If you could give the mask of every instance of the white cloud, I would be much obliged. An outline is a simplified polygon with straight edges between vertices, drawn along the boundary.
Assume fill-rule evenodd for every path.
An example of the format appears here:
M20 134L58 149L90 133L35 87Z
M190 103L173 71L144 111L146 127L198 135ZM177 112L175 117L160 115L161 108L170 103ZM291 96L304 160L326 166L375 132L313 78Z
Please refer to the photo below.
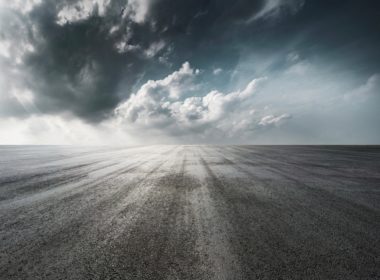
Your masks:
M148 14L151 0L129 0L128 3L123 12L123 17L128 17L132 20L137 23L141 23L145 22L147 15Z
M136 94L132 94L130 98L116 109L117 115L132 123L140 122L141 123L148 122L148 119L152 119L152 123L155 118L157 123L159 115L163 115L165 111L167 111L168 102L172 102L178 99L186 92L192 91L196 88L192 82L195 76L199 74L199 70L191 68L189 63L185 62L179 70L174 72L163 79L155 81L150 80L141 87Z
M269 115L264 117L260 120L259 125L263 127L273 126L277 126L281 125L285 121L291 118L291 115L287 114L283 114L279 116Z
M98 15L103 16L111 0L81 0L67 5L61 8L57 15L57 24L62 25L70 22L74 22L86 19L91 15L96 7L98 10Z
M196 135L200 138L210 134L215 136L222 134L226 136L235 137L234 133L244 130L254 130L257 125L259 115L252 107L253 98L266 78L253 79L244 89L225 94L216 90L211 91L203 96L193 95L200 87L195 80L200 70L192 69L187 61L181 68L161 80L149 81L142 86L138 91L116 109L116 123L121 127L144 133L153 130L161 131L163 135L181 136L189 134ZM267 121L278 124L281 120L285 120L287 116L283 115L276 119Z

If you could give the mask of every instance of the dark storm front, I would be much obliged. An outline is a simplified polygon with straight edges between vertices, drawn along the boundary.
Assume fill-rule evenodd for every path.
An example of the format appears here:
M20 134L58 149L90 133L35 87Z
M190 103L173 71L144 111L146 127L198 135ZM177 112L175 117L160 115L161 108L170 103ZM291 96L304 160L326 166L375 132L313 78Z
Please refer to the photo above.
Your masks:
M90 148L19 146L1 146L0 152L0 274L2 279L270 279L380 279L379 258L380 206L379 179L380 147L294 146L159 146L127 148Z

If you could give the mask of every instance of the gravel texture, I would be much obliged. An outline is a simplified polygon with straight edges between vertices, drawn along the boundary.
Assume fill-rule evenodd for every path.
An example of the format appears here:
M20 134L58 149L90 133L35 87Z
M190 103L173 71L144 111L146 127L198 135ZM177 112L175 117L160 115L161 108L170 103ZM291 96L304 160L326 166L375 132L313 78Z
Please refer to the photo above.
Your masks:
M33 146L0 146L0 279L346 279L380 279L380 147L318 146L148 146L124 148Z

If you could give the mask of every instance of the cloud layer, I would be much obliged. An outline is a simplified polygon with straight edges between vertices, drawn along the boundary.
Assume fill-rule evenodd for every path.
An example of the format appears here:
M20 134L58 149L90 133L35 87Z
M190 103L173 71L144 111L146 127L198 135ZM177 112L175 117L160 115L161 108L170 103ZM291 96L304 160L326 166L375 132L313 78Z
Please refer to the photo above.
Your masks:
M354 143L380 143L380 133L375 128L380 120L378 112L379 99L380 45L378 12L380 5L377 1L336 0L332 1L302 0L177 1L161 0L36 0L0 1L0 129L14 132L14 138L23 138L22 143L43 141L37 136L41 122L60 125L45 125L45 139L56 139L46 134L59 134L68 143L77 143L73 134L81 135L80 130L87 131L94 143L108 143L106 134L112 132L120 143L145 142L150 138L158 142L247 143L344 143L349 139ZM2 133L0 143L10 143L11 134ZM62 133L56 131L60 126Z
M117 119L119 124L129 129L134 128L140 131L159 130L167 135L178 136L185 136L189 134L193 136L202 138L222 134L227 135L232 132L239 133L254 129L256 125L266 126L270 124L280 124L280 120L285 120L285 115L277 117L268 116L259 122L254 114L254 95L260 88L261 84L265 82L265 78L252 79L243 89L228 93L224 93L214 90L205 94L197 92L198 96L194 96L194 92L200 91L201 87L196 81L200 71L192 68L187 61L181 68L161 80L149 80L134 94L126 101L118 106L115 111ZM268 117L273 119L262 122Z

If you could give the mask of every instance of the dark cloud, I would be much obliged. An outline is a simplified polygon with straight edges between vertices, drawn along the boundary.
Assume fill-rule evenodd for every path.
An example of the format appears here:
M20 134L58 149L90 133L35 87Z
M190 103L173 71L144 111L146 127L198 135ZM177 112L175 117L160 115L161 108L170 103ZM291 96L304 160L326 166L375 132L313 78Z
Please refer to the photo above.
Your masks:
M274 0L251 0L225 1L215 0L181 1L158 0L124 1L120 0L100 1L73 0L61 1L46 0L36 4L30 11L22 13L16 9L11 13L19 18L27 30L25 35L34 47L34 51L23 55L23 84L34 93L34 103L40 112L51 114L69 112L86 120L96 122L104 119L137 88L149 79L159 79L178 69L183 62L188 61L197 68L209 70L209 75L203 75L205 81L216 82L209 87L229 88L230 79L237 64L253 53L261 57L270 57L276 54L295 51L304 59L326 62L327 67L351 67L356 74L363 79L379 71L380 21L378 1L334 0L330 1ZM251 76L283 71L289 66L286 55L269 63L261 74L254 64L251 70ZM223 69L220 75L213 75L213 69ZM15 115L21 114L19 108L14 110ZM62 11L66 8L67 15L62 16Z
M106 5L100 14L100 2L94 5L89 1L65 1L44 1L36 6L26 15L17 14L24 19L24 23L29 32L28 36L36 51L25 57L24 71L28 72L26 86L34 92L36 105L43 113L51 113L67 111L87 120L96 121L105 118L121 100L127 98L135 84L142 76L146 78L162 76L163 72L170 73L170 66L177 67L186 60L192 59L199 65L223 58L222 66L231 67L238 59L238 51L232 44L217 48L215 44L224 42L223 31L233 24L238 24L259 11L264 6L264 1L236 1L232 4L228 1L173 1L157 0L155 1L146 1L148 6L145 19L138 22L122 13L132 4L124 1L103 1ZM68 16L66 21L60 23L60 12L66 7L72 7L71 12L82 12L89 14L77 18ZM115 32L111 31L114 26Z
M28 70L32 73L29 85L37 95L37 105L47 111L55 111L66 110L86 119L97 120L104 118L116 105L120 100L118 93L120 82L123 79L131 84L136 78L138 73L142 71L141 58L131 55L127 56L118 53L115 49L115 40L109 36L109 24L106 18L98 16L96 12L84 20L61 25L56 24L56 8L48 4L36 8L31 15L32 21L37 27L39 36L43 39L37 42L37 51L27 58L26 63Z

